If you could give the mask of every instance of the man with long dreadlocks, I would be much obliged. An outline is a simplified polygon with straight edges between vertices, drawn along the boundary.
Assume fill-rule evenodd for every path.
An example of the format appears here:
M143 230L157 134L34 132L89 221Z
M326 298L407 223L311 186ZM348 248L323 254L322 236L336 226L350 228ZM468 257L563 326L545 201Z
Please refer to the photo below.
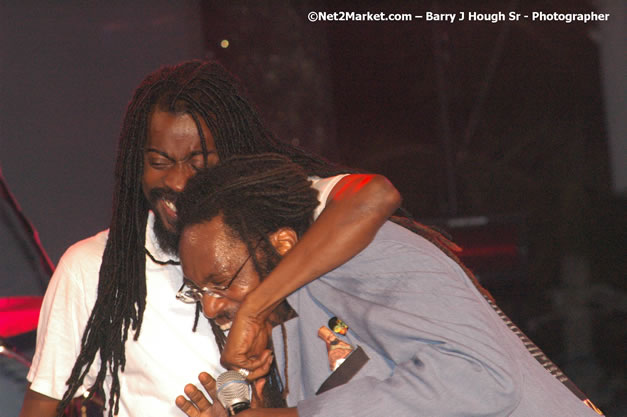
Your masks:
M508 319L449 249L452 244L429 228L405 221L401 225L385 222L370 245L348 262L293 292L267 316L264 329L268 348L274 350L274 362L266 352L260 368L269 377L255 385L264 385L258 407L241 411L238 416L307 417L397 417L438 416L587 417L598 416L570 383L545 356L540 363L541 352ZM192 179L177 202L181 232L179 252L187 288L181 289L181 299L201 302L205 316L224 326L236 321L242 306L274 285L272 272L310 227L317 201L304 170L281 155L269 154L234 157ZM194 384L185 386L185 396L177 397L177 405L190 417L220 417L225 411L217 400L211 404ZM198 378L212 398L216 398L216 382L204 372ZM283 402L291 408L281 408Z
M302 167L314 181L313 186L319 193L321 215L276 275L285 282L295 277L307 282L343 263L367 245L388 216L400 206L399 193L382 176L352 173L342 176L347 171L277 140L265 128L236 79L217 63L194 61L161 69L148 76L136 90L126 112L118 145L112 215L109 229L72 246L61 259L45 295L37 336L37 346L28 378L30 383L20 417L36 417L60 415L73 398L90 392L104 398L108 416L181 416L174 402L181 386L195 376L199 366L215 376L224 371L214 334L215 322L198 321L199 306L177 302L175 296L182 280L176 249L175 225L177 221L176 201L187 180L202 168L210 168L232 155L271 152L283 154Z

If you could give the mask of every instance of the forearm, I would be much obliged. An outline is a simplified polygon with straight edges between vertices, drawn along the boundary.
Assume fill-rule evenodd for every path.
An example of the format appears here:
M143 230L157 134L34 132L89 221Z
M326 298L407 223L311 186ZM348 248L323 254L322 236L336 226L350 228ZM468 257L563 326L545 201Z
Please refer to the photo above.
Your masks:
M33 391L29 387L25 394L24 400L19 417L52 417L56 416L56 408L60 401Z
M267 408L253 408L237 414L243 417L298 417L298 412L296 408L271 409Z
M326 208L319 217L294 247L254 291L248 295L242 308L254 315L267 313L288 295L297 289L348 261L366 247L372 240L381 226L400 205L400 194L384 177L376 175L349 175L337 184L330 196Z

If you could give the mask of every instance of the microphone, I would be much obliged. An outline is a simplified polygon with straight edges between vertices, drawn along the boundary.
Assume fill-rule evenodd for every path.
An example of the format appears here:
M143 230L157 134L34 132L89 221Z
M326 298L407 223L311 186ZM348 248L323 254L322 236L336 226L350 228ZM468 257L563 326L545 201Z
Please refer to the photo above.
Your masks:
M219 375L216 381L217 393L217 398L230 415L230 417L246 409L250 408L252 389L245 377L239 372L234 370L230 370Z

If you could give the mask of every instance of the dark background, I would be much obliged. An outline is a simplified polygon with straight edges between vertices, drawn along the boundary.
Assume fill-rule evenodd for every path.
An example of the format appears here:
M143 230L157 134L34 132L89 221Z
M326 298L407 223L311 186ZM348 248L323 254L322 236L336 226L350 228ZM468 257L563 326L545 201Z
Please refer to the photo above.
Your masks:
M125 107L140 79L159 66L193 58L217 59L242 79L267 122L281 139L302 146L337 162L385 174L404 195L404 206L419 220L442 227L463 247L462 258L470 265L506 312L609 416L625 415L627 392L625 357L627 304L625 248L627 224L625 162L625 5L622 1L515 1L361 2L274 1L265 3L182 1L88 2L66 1L52 6L43 1L0 2L0 169L25 214L39 231L41 242L55 264L67 246L108 226L115 147ZM605 10L611 14L609 23L532 22L426 22L308 22L308 11L335 11L423 14L427 11L454 12L583 12ZM42 294L48 279L11 208L3 201L0 222L1 249L0 298ZM0 356L0 417L18 415L27 368ZM34 331L7 340L27 356L32 355Z

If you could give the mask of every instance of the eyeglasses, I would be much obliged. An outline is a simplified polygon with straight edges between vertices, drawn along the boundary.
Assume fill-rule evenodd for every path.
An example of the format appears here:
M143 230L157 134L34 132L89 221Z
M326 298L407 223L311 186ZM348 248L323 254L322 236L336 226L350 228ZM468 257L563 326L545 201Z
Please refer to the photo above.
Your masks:
M190 304L193 303L201 302L204 295L208 295L215 298L222 298L225 296L219 292L227 291L253 254L251 252L226 285L220 286L213 286L212 288L206 287L200 288L194 285L195 284L184 283L176 294L176 298L180 301Z

